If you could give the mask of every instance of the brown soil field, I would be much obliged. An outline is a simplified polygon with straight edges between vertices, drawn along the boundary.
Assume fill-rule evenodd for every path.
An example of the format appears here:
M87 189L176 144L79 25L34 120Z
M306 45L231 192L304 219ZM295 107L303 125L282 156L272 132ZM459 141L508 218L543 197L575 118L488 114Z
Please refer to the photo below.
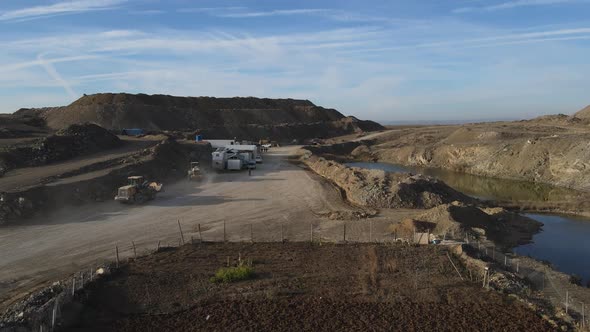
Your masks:
M77 300L69 307L70 321L61 327L63 331L265 331L270 330L293 331L334 331L338 330L361 331L399 330L406 331L552 331L551 325L513 298L483 289L477 283L461 280L449 260L447 247L367 244L316 244L288 243L208 243L188 245L175 249L166 247L156 253L130 262L108 276L99 279L77 294ZM240 259L253 265L255 279L225 284L216 284L209 282L216 270L227 265L236 265ZM468 273L457 258L453 260L464 277Z

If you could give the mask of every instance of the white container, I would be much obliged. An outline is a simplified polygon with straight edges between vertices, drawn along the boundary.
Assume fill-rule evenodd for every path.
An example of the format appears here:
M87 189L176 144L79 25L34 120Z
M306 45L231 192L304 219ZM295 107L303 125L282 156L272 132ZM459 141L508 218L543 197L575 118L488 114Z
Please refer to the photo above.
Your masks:
M242 168L242 161L239 159L231 159L227 160L227 169L230 170L241 170Z

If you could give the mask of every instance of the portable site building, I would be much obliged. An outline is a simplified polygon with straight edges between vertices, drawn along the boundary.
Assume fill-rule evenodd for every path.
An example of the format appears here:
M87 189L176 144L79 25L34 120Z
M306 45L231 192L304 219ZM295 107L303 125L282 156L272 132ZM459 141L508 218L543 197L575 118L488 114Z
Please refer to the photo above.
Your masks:
M213 149L221 148L225 148L227 146L231 146L236 145L236 141L234 140L226 140L216 139L213 139L209 140L205 140L210 143Z

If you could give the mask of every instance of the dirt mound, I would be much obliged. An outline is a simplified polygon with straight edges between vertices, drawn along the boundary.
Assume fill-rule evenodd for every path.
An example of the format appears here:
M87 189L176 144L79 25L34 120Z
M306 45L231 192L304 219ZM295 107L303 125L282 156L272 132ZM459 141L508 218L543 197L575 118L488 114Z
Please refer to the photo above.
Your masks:
M376 208L431 208L438 205L455 201L472 202L471 198L451 188L444 183L433 178L420 175L415 175L395 173L389 173L379 170L372 170L347 167L337 162L313 155L309 151L302 158L303 162L315 172L333 182L344 191L348 200L353 203L362 206Z
M430 232L440 236L446 235L451 237L469 232L474 232L484 236L502 246L511 247L531 241L531 235L539 231L542 224L532 219L513 213L501 208L481 208L474 206L455 202L451 204L444 204L431 209L414 218L419 221L426 222L436 225Z
M590 105L588 105L588 106L579 111L574 114L574 118L575 117L583 119L590 119Z
M119 138L108 131L94 124L82 124L80 125L73 125L59 131L53 135L43 138L27 142L4 147L0 154L0 164L4 172L10 169L22 167L39 166L65 160L82 155L118 147L123 145Z
M186 131L203 130L207 137L225 136L240 136L245 139L255 135L259 138L274 137L271 126L286 125L296 125L295 129L289 127L277 129L281 131L287 130L292 137L305 138L318 136L326 133L338 135L364 130L384 129L379 125L373 122L360 121L351 117L347 118L335 110L316 106L308 100L244 98L178 97L162 95L128 94L123 93L117 94L106 93L85 96L65 107L38 109L22 109L15 114L38 116L45 119L49 128L60 129L72 124L88 122L94 123L110 130L120 130L126 128L143 128L147 130L177 130ZM316 126L312 125L318 123L322 125Z

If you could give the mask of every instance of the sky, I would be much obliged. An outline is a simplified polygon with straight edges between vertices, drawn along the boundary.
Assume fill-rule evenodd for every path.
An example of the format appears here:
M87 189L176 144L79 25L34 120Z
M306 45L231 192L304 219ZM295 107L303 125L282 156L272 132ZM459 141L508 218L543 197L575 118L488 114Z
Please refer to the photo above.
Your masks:
M337 109L345 114L383 122L410 121L486 120L528 118L543 114L572 113L590 103L590 0L373 0L361 1L339 0L260 1L140 0L80 0L62 1L0 0L0 112L12 112L20 108L67 105L85 94L112 92L228 97L243 96L308 99L318 105Z

